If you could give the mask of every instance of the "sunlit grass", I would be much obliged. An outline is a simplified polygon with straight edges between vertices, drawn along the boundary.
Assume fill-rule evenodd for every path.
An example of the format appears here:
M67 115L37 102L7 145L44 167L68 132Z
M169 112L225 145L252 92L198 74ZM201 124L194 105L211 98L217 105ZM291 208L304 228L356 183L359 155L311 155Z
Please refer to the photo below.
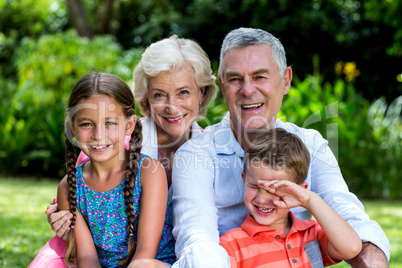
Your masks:
M14 179L0 179L0 267L27 267L42 247L54 234L47 223L45 212L47 206L56 195L58 182L54 180Z
M42 247L54 234L47 223L46 216L44 212L51 199L56 196L58 182L54 180L19 179L15 178L9 179L0 179L0 267L8 268L27 267ZM383 228L391 244L391 256L390 267L402 268L402 230L399 226L402 221L402 202L363 201L367 212L373 220L377 221ZM332 267L342 268L349 267L345 262Z
M400 228L402 221L402 202L393 202L371 201L365 200L363 201L366 211L371 219L376 221L380 224L387 236L390 242L391 246L391 252L390 267L395 268L402 268L402 229ZM344 262L333 267L341 268L350 266Z

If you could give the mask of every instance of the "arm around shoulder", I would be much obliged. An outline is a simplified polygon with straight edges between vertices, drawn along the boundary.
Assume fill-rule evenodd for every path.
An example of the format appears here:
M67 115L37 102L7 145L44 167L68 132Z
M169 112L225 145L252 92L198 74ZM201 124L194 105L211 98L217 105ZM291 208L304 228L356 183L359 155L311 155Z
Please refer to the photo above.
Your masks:
M67 176L65 176L60 182L58 186L57 197L58 205L58 209L61 210L69 210L69 204L68 199L69 189L67 181Z
M226 252L219 244L218 217L218 210L215 205L214 172L214 167L211 165L206 165L203 163L212 163L213 158L209 151L198 149L189 146L184 149L182 147L175 153L172 177L173 197L174 225L173 234L176 239L176 255L178 260L172 267L229 267L228 256Z
M311 149L311 162L310 166L311 182L311 190L320 195L321 198L347 222L357 233L362 241L369 242L378 246L384 253L389 260L390 254L390 244L384 232L378 223L370 219L368 215L364 212L364 207L358 198L354 194L349 191L346 183L341 173L339 166L335 157L325 140L317 133L312 140Z
M382 250L373 244L369 242L363 242L363 244L361 252L354 258L348 261L351 266L355 268L369 268L373 267L380 268L389 268L389 264L387 258Z

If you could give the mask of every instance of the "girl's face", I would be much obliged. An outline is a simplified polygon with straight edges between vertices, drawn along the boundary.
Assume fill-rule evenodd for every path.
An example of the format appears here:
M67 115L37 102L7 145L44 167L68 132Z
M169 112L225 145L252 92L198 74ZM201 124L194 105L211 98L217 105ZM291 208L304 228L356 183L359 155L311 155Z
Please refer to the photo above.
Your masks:
M73 116L73 122L70 122L73 133L77 140L80 148L90 158L92 162L104 162L112 159L117 160L125 160L125 146L124 148L125 135L131 135L135 126L135 115L128 119L125 116L119 104L113 99L105 95L95 95L87 99L81 100L76 107Z
M203 91L196 84L193 70L187 64L179 70L175 72L165 72L151 79L149 85L149 95L148 100L150 105L151 115L156 123L158 131L158 139L164 135L167 140L175 140L187 134L191 128L191 124L195 121L199 111L199 107L203 97Z

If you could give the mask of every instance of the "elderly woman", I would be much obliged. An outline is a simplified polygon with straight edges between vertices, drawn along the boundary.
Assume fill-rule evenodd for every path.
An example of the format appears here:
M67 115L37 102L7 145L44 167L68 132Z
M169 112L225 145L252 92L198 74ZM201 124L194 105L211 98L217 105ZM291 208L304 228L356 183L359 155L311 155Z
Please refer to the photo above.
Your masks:
M134 94L142 113L146 117L142 119L143 133L142 153L159 160L165 168L169 187L168 205L171 211L172 197L171 180L173 157L178 148L188 140L196 137L203 131L196 122L206 114L206 107L216 93L215 81L207 55L197 43L193 41L172 36L152 44L145 50L139 63L133 73L135 84ZM39 253L29 267L65 267L64 261L65 241L59 237L65 237L69 229L71 214L67 211L57 212L57 203L49 206L46 212L50 226L58 235L51 239ZM88 157L81 152L77 164L88 161ZM172 214L166 216L171 219Z

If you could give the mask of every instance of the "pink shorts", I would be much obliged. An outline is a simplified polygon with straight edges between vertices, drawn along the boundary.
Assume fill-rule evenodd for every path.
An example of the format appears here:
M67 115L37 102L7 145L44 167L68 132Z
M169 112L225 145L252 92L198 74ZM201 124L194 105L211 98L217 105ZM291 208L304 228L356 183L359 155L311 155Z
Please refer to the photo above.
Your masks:
M44 268L42 267L51 268L67 268L64 261L65 257L66 245L66 241L56 236L48 241L28 267L29 268Z

